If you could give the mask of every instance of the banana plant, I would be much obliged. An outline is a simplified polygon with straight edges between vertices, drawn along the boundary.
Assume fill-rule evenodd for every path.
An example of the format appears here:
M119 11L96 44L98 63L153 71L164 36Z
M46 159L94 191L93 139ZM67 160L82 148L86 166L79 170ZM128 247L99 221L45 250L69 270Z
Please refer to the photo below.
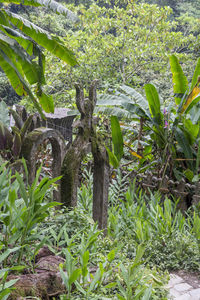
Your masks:
M173 81L174 97L174 107L169 107L161 110L161 104L157 90L152 84L145 84L145 90L146 98L130 87L123 85L115 95L104 95L100 97L97 103L97 111L108 112L120 117L130 118L135 121L139 121L143 120L144 132L149 135L150 139L145 138L146 147L143 154L148 154L148 160L151 159L150 164L154 161L156 165L160 160L162 174L164 175L167 169L173 170L174 176L178 179L184 175L190 181L197 177L199 167L200 155L200 138L199 134L200 128L199 123L200 115L200 111L198 107L198 103L200 99L200 58L198 59L191 83L190 88L186 77L176 56L172 55L170 58L170 63ZM140 163L140 167L146 164L145 157ZM156 155L159 159L154 159Z
M178 106L175 117L175 120L172 125L172 135L174 132L175 140L177 143L176 149L179 155L178 154L177 160L182 159L186 166L184 173L185 177L190 181L198 177L199 166L200 152L200 130L199 121L200 115L199 110L200 90L199 86L200 82L200 58L198 59L192 79L190 86L176 56L172 55L170 58L170 65L172 74L174 94L175 96L175 101Z
M45 81L44 73L45 71L45 57L41 47L49 51L68 64L72 66L76 65L77 61L72 51L64 45L63 41L57 37L53 37L46 31L32 23L28 20L17 14L14 14L3 6L0 10L0 66L5 73L17 94L21 96L28 95L33 102L38 111L42 114L42 109L47 112L54 112L54 106L52 97L44 93L43 88ZM0 0L0 3L6 4L29 5L37 7L40 6L44 6L52 10L58 14L62 14L73 21L77 21L78 18L72 12L62 5L53 0L46 1L44 0Z

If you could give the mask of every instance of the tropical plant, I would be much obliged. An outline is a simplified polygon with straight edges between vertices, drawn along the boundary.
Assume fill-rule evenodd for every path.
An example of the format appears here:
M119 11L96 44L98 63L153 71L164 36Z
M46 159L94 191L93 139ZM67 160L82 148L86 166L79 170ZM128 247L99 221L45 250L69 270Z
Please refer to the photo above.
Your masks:
M45 57L41 48L42 47L46 49L58 57L65 62L73 66L77 63L72 51L68 49L58 37L54 37L44 30L35 25L28 20L12 12L4 6L0 9L0 65L18 95L28 95L40 113L42 113L42 108L47 112L53 112L53 98L44 93L43 86L45 83L44 73L45 67ZM11 1L0 1L2 3L12 3L20 5L45 6L59 14L63 14L72 20L77 20L77 18L72 12L62 5L52 0L47 2L38 0L28 0L24 1L18 0ZM31 86L35 89L32 91Z
M18 267L4 268L0 270L0 296L2 300L7 300L10 294L14 289L14 285L18 280L19 279L15 279L7 280L8 275L9 271L16 271L23 270L24 267L20 267L20 266ZM7 251L7 253L3 253L3 255L1 255L0 262L1 264L2 259L5 259L7 255L8 256L9 256L11 252ZM17 250L16 249L15 247L13 252Z
M2 101L1 100L0 107L1 114L0 123L0 153L3 159L4 159L10 162L13 162L20 157L21 150L24 139L28 131L32 121L33 115L30 115L25 122L23 122L19 115L13 109L9 109L6 104ZM13 114L12 115L15 120L15 122L16 126L12 126L11 130L9 129L10 125L10 118L9 114Z
M131 87L123 85L115 95L103 95L97 103L98 107L98 111L102 110L106 113L108 105L108 111L127 118L131 118L135 121L140 122L140 127L138 137L134 138L139 150L139 144L142 144L142 152L140 152L141 158L139 167L144 166L150 160L149 167L153 163L159 166L161 175L174 173L174 175L177 179L184 175L190 181L198 174L199 162L199 121L200 115L198 107L198 103L200 99L200 92L198 75L200 75L200 58L198 61L194 72L190 89L188 87L188 83L176 56L172 55L170 58L170 64L173 77L175 101L174 107L170 105L161 109L161 102L157 91L154 85L150 84L145 84L146 99ZM112 105L117 105L119 108L116 112Z
M144 274L141 267L142 261L142 256L144 255L145 247L141 245L139 245L137 249L136 256L132 264L126 268L122 263L120 266L120 271L119 275L123 280L123 284L122 284L119 279L117 282L120 293L117 294L118 299L121 300L130 300L134 298L135 299L141 299L142 296L142 298L147 300L151 298L152 290L152 284L151 279L149 282L149 276L144 276Z
M119 166L120 161L123 155L123 138L118 119L116 116L111 116L111 125L112 143L112 152L107 146L106 149L109 156L109 160L112 165L114 168L118 168Z
M18 245L18 262L21 262L25 249L32 241L34 238L40 240L40 234L34 233L34 228L48 216L50 207L51 208L61 203L53 202L45 203L44 200L45 195L50 186L60 178L51 179L51 180L46 177L39 182L41 167L38 170L34 181L31 185L27 185L27 189L22 177L16 172L15 176L11 176L10 170L5 170L5 165L2 165L0 171L1 185L1 211L0 216L2 231L0 238L1 249L9 249L13 245ZM24 168L26 176L25 181L27 181L28 171L24 160L23 159Z

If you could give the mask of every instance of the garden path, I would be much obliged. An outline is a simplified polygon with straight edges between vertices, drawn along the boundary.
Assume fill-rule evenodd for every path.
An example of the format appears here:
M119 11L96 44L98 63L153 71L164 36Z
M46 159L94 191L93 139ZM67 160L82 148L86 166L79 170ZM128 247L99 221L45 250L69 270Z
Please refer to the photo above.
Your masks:
M180 272L170 274L170 279L168 283L167 287L169 290L169 295L170 293L169 299L178 300L200 300L200 276L196 274L189 274L185 272L181 271L178 271Z

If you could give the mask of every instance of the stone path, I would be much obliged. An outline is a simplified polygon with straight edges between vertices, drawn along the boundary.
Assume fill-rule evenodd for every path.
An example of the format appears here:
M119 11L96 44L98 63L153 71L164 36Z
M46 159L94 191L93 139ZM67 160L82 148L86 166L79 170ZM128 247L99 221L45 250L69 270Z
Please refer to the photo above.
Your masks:
M178 300L200 300L200 278L194 275L188 274L184 273L176 274L170 274L170 279L168 283L167 287L169 290L169 299Z

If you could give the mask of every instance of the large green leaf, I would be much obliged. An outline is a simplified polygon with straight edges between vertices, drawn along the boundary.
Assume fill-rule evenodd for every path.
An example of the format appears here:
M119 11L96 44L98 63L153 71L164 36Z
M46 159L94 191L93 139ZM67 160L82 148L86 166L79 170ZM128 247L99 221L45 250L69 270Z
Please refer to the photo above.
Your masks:
M78 21L78 17L71 11L61 4L53 0L4 0L0 0L0 3L5 3L18 4L32 6L38 7L39 6L44 6L59 14L63 14L64 15L69 19L73 21Z
M111 165L115 168L118 168L119 166L119 162L117 158L113 152L112 153L108 147L106 147L106 151L107 151L109 157L109 161Z
M115 116L111 116L111 123L112 141L114 149L114 153L118 160L119 161L120 161L123 155L123 138L119 122L117 117Z
M129 95L135 100L135 104L136 102L142 109L146 111L148 106L148 104L145 98L139 93L134 89L132 87L125 85L121 85L123 86L120 86L121 91L122 90Z
M179 104L183 95L185 94L188 88L188 82L186 77L184 74L180 64L179 63L178 59L175 55L171 55L169 59L170 63L171 70L172 74L173 83L174 83L173 89L175 94L181 94L182 96L179 96L175 98L176 104Z
M33 39L36 43L40 45L49 51L53 54L72 66L76 65L77 61L72 51L70 50L66 47L64 45L59 38L54 37L50 36L48 32L42 29L29 21L18 15L10 12L8 11L4 11L4 12L6 16L13 24L15 26L19 29L25 34Z
M197 84L198 78L200 75L200 57L197 62L193 76L191 85L190 90L192 90L195 86Z
M42 89L41 87L40 87L37 93L37 95L39 99L40 104L45 112L49 113L54 111L54 106L53 97L50 95L45 94Z
M38 47L34 42L33 40L14 29L9 27L4 25L7 23L4 23L5 16L1 10L0 12L0 27L3 32L8 36L13 39L17 41L20 45L22 47L26 50L27 54L32 55L33 55L34 50L34 46L35 47L39 48Z
M146 118L150 118L150 116L148 108L148 103L140 94L130 87L124 85L119 88L123 90L126 94L118 92L114 95L106 94L101 95L98 97L97 106L96 110L108 114L118 116L119 118L124 117L132 118L136 118L138 119L137 115L140 117ZM109 108L105 108L105 106L110 106ZM115 106L121 106L124 108L117 107Z
M119 92L117 95L103 94L98 96L98 100L96 104L97 105L111 106L116 105L122 105L124 103L130 103L132 102L130 98L127 96L123 94L119 94Z
M81 269L75 269L72 273L69 278L69 284L71 287L71 284L75 282L77 280L81 273Z
M151 114L154 119L155 123L158 123L156 124L160 125L163 117L162 116L160 109L160 101L158 93L154 85L150 84L146 84L145 86L145 90L147 101L148 99L149 109Z
M193 170L193 161L192 163L193 157L192 149L191 147L188 140L185 135L183 131L178 127L177 126L175 133L176 139L178 143L178 144L182 151L185 157L187 163L191 170Z
M185 129L186 129L189 136L189 140L191 144L192 145L195 141L198 136L199 132L200 126L199 124L193 124L191 120L189 119L184 119L183 122Z
M4 51L9 58L12 63L17 67L18 71L23 76L25 75L28 81L31 85L37 83L38 81L41 85L45 83L45 81L43 73L43 69L42 62L40 66L35 62L30 60L30 58L25 51L23 51L17 42L9 37L5 36L5 35L0 33L0 47L2 51Z
M38 103L36 98L35 97L26 81L24 79L19 72L17 68L12 62L6 54L0 49L0 65L6 74L12 85L18 93L20 95L28 94L36 108L44 118L44 115L39 104ZM18 83L19 87L17 85Z
M136 115L140 117L140 118L149 119L151 118L150 114L147 110L143 110L138 104L130 103L125 103L121 105L132 115L132 119L134 115Z
M10 81L10 82L17 94L21 96L25 94L25 90L24 90L22 82L21 82L17 73L15 69L16 68L12 62L6 54L0 49L0 65L3 70L7 76Z
M186 114L200 101L200 96L197 97L193 99L193 100L188 106L185 111L185 115Z
M95 113L99 113L100 112L110 116L111 115L117 116L119 118L125 118L123 117L130 118L138 118L135 114L133 117L132 113L129 112L125 109L120 107L114 106L115 107L101 106L96 106L94 111Z

